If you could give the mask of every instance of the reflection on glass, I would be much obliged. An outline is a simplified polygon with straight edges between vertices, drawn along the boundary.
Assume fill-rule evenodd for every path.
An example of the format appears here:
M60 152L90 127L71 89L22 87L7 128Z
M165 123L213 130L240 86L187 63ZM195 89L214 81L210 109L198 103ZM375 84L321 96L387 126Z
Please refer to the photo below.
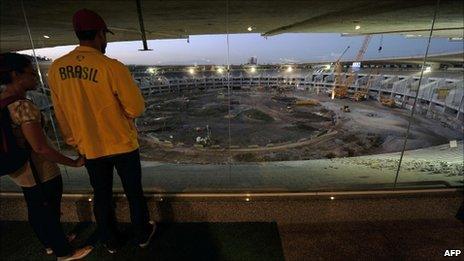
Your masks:
M185 191L254 190L292 191L391 188L393 184L415 94L418 90L417 111L408 140L399 183L440 180L458 186L462 170L458 163L462 156L463 87L462 74L458 69L463 62L427 63L420 89L419 81L423 51L417 52L417 46L425 47L428 40L418 37L405 37L398 35L380 35L341 37L337 34L284 33L265 37L257 33L260 29L246 23L241 34L219 35L192 35L179 39L150 41L149 45L153 52L137 52L140 42L109 43L107 56L119 59L128 66L145 97L147 104L145 113L137 122L144 172L144 184L148 190L179 192ZM462 42L450 42L446 39L433 39L431 49L431 56L462 49ZM70 51L74 47L62 47L37 50L37 55L54 59ZM70 173L73 186L89 191L90 186L78 178L83 176L83 171ZM34 94L34 100L44 108L48 106L45 93ZM40 58L41 69L46 72L50 61ZM394 57L413 57L411 61L400 61Z
M341 48L332 61L308 62L288 57L304 50L306 35L283 34L273 38L255 40L259 45L250 45L248 54L259 53L263 50L272 49L272 53L261 56L251 56L247 63L232 70L233 100L232 108L233 116L231 130L239 129L248 135L233 135L232 155L234 162L232 169L233 187L247 189L303 191L308 190L371 188L392 188L409 119L412 103L422 67L414 63L404 64L393 61L378 62L365 60L375 54L382 55L383 36L358 37L344 57L340 59L348 48ZM462 122L456 121L462 114L457 107L462 106L462 83L458 73L438 67L435 71L427 64L425 82L430 86L440 85L451 92L455 100L454 110L450 108L451 104L430 104L424 95L419 94L421 104L427 105L430 113L437 113L451 125L443 124L444 120L430 119L415 119L423 123L413 127L406 150L427 148L446 143L451 139L462 140ZM402 186L441 186L446 182L451 182L455 185L463 185L456 182L463 177L457 174L463 171L458 162L462 162L462 153L457 153L463 141L458 141L453 157L447 154L439 163L448 174L432 177L427 174L430 162L405 162L405 168L414 171L401 177ZM242 36L231 36L231 53L238 53L243 45ZM421 88L420 93L431 95L431 90ZM446 109L430 111L431 106L439 106ZM438 180L437 184L418 182ZM442 170L432 167L437 174ZM412 43L405 41L405 48ZM422 39L424 49L427 41ZM277 63L274 57L281 57ZM267 62L255 63L261 59Z
M404 79L396 87L402 87L404 92L396 92L396 96L402 99L402 105L410 109L409 125L404 146L405 153L401 155L395 184L415 183L421 186L463 186L463 163L464 154L462 136L464 129L462 114L464 88L462 79L453 79L451 74L445 74L441 77L435 77L431 74L442 69L439 63L427 63L429 50L433 45L430 40L433 34L434 23L437 22L438 2L432 23L429 39L419 77L412 80Z

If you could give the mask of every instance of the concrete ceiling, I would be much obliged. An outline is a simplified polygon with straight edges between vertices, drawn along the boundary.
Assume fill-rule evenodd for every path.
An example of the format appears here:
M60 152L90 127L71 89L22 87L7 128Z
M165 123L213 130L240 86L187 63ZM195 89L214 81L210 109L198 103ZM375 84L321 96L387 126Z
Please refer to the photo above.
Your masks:
M429 55L427 59L428 64L429 63L450 63L461 64L461 66L464 62L464 52L460 52L456 53L446 53ZM423 62L424 57L422 56L415 56L411 57L400 57L377 59L367 60L372 62L377 61L381 63L392 62L405 63L409 63L422 64Z
M424 0L405 1L391 0L359 0L341 1L325 0L290 1L228 0L228 16L226 16L227 1L207 1L141 0L147 39L184 38L189 35L235 33L247 33L248 26L254 26L254 31L271 37L277 34L292 32L331 32L347 34L363 34L396 33L428 36L436 1ZM135 0L53 0L24 0L24 6L32 35L36 48L76 44L76 39L72 30L71 18L73 13L80 8L88 8L100 13L115 34L108 37L110 42L141 39ZM21 0L0 0L0 51L7 51L27 49L31 47L21 7ZM463 0L441 0L434 36L455 37L463 37ZM362 26L359 30L355 30L356 25ZM45 40L44 35L51 36Z
M429 54L427 58L427 63L447 63L461 65L461 67L464 62L464 50L460 52L445 53L435 54ZM423 64L424 55L419 55L417 56L410 56L392 57L388 57L369 59L364 59L363 62L366 63L378 64L393 63ZM350 64L355 61L351 59L342 59L342 62ZM328 61L324 63L330 63L334 61Z

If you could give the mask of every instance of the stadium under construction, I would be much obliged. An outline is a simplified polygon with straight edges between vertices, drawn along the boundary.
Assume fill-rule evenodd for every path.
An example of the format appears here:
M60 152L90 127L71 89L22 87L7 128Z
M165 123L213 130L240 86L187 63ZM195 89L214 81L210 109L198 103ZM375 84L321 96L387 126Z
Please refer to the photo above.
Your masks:
M135 253L139 260L177 260L280 260L439 259L446 249L464 249L462 222L455 219L456 212L463 211L464 109L464 50L429 54L430 41L439 36L449 42L463 42L462 1L357 1L332 3L317 1L79 1L23 1L2 1L0 8L0 51L16 51L52 47L74 43L74 35L62 26L71 27L69 18L76 9L86 7L99 12L114 32L113 42L141 40L143 53L150 51L149 40L172 39L190 40L190 36L259 33L259 37L272 37L277 35L315 33L338 33L345 37L361 37L361 45L351 58L343 56L350 46L331 60L261 63L261 57L253 57L241 63L198 63L160 64L153 60L153 65L126 64L145 100L146 110L136 121L142 166L142 182L151 217L162 225L148 251ZM20 187L3 176L0 181L0 229L10 236L20 229L31 248L26 250L8 238L0 237L1 260L6 254L8 260L28 258L41 249L22 226L28 215ZM92 187L85 168L61 167L64 185L62 221L75 228L87 223L83 237L94 220ZM28 95L47 117L46 132L54 145L67 155L76 156L76 151L64 143L57 126L46 78L52 59L34 56L37 68L43 78L40 88ZM372 37L393 35L414 39L428 39L424 55L365 58ZM130 222L129 208L120 179L114 180L115 213L120 222ZM137 251L126 245L115 260L133 259L132 252ZM105 254L95 249L88 260L103 260ZM45 22L44 14L57 16L55 21ZM389 46L379 45L379 53Z

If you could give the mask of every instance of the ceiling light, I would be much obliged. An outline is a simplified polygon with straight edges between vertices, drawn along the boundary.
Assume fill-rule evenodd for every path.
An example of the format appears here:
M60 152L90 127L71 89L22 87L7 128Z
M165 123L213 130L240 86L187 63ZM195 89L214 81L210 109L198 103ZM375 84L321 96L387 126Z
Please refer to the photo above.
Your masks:
M355 30L358 30L362 27L360 25L356 25L355 28Z
M43 35L44 38L49 39L51 37L47 35Z
M250 26L246 29L251 32L254 28L252 27L254 26Z

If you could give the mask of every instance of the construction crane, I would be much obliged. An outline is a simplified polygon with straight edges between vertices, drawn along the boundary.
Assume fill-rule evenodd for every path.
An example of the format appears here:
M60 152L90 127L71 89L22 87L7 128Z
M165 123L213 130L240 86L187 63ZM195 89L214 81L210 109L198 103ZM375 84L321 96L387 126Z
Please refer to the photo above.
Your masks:
M346 96L346 89L345 91L342 75L342 66L340 62L337 62L334 69L335 73L334 85L333 86L331 96L332 99L337 98L341 98Z
M377 74L378 76L379 68L377 67L367 76L368 80L366 84L362 86L359 87L356 91L353 96L353 100L358 102L363 100L367 100L368 96L368 92L372 85L376 77ZM383 35L381 35L378 51L379 53L382 51L383 47ZM390 103L390 101L387 102Z
M342 76L342 66L339 60L335 66L335 73L336 71L334 85L332 91L332 99L337 98L343 98L347 97L348 92L348 88L354 83L356 75L353 72L353 68L351 67L349 68L344 82ZM361 47L356 56L354 62L359 62L362 60L367 49L372 36L370 35L365 36L365 37Z
M369 78L368 79L365 85L359 87L356 91L353 96L353 100L358 102L360 101L367 100L368 96L368 92L372 85L378 74L378 68L375 68L367 77Z
M336 89L339 90L335 87L337 86L341 86L342 84L343 79L342 78L342 66L340 61L341 59L348 50L351 47L348 45L336 61L334 67L333 72L335 72L334 86L331 93L332 99L334 99L336 91Z

